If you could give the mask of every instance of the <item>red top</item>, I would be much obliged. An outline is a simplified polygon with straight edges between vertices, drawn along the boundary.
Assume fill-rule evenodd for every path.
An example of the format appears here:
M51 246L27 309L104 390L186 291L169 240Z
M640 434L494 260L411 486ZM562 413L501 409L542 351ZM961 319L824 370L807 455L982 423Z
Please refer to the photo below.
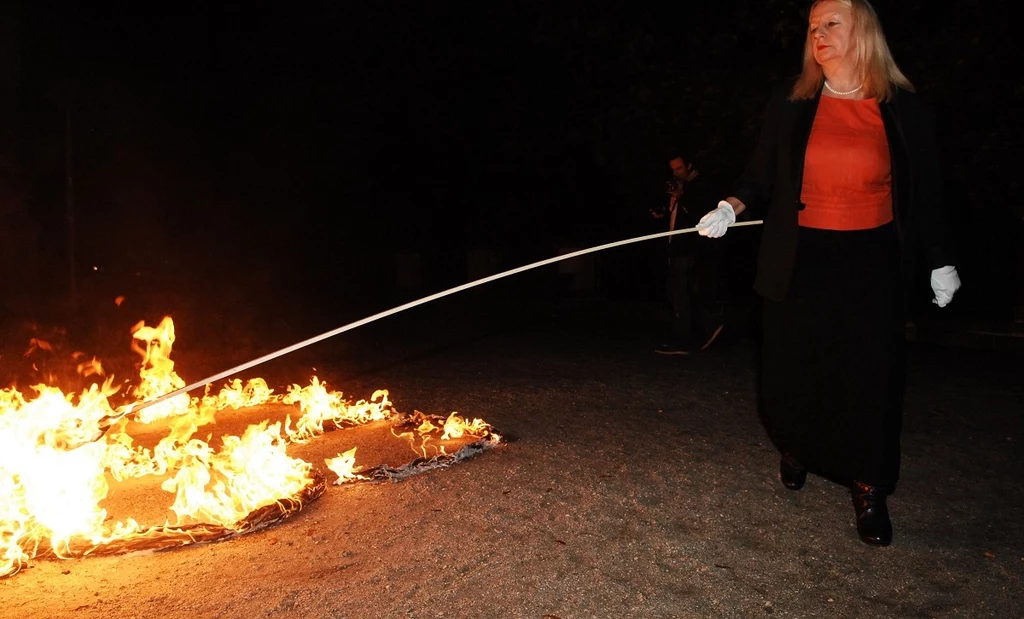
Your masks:
M860 230L873 228L892 222L891 164L888 144L878 104L874 99L853 100L821 96L806 149L801 197L806 209L799 212L799 224L806 227L834 230Z

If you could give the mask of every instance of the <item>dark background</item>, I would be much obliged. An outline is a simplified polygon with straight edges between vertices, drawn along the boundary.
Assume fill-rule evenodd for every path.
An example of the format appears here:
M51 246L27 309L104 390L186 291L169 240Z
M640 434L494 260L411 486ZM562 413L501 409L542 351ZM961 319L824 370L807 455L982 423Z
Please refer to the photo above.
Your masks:
M724 0L711 3L621 3L616 9L573 3L315 3L277 4L180 2L155 9L133 3L96 3L92 8L56 2L7 3L3 16L2 184L7 325L38 319L86 325L156 322L167 313L232 339L231 329L309 335L397 303L571 249L662 230L646 210L663 202L669 153L678 150L695 161L707 210L727 193L751 149L770 87L799 70L806 2ZM962 293L942 317L1010 322L1022 290L1019 118L1024 83L998 70L995 60L1015 47L1013 26L998 3L965 2L947 5L908 0L877 5L897 60L924 96L938 107L947 196L961 249ZM594 295L656 301L661 289L656 247L650 242L597 255ZM754 303L749 289L756 233L738 230L727 236L730 302ZM510 298L580 293L556 267L490 285ZM933 316L924 273L912 307L923 317ZM73 175L73 207L68 206L67 170Z

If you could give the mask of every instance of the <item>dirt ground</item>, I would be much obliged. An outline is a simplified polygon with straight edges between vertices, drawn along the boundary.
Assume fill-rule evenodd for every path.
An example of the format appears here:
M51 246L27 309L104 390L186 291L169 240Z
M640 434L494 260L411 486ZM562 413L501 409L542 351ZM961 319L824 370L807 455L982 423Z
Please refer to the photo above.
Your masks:
M71 560L35 560L19 574L0 581L0 618L296 617L377 618L397 617L672 618L743 617L1024 617L1024 443L1022 358L1010 354L915 345L911 353L902 483L890 502L896 535L892 547L870 548L857 539L848 490L814 476L800 493L788 491L777 481L777 455L756 418L755 354L750 339L734 336L699 356L656 356L658 314L650 306L602 302L540 307L478 296L412 309L265 367L270 384L307 381L312 366L335 387L361 399L385 387L399 410L483 417L510 438L508 444L452 466L395 482L334 487L299 513L271 527L224 541L165 551ZM223 369L227 361L210 356L192 372Z

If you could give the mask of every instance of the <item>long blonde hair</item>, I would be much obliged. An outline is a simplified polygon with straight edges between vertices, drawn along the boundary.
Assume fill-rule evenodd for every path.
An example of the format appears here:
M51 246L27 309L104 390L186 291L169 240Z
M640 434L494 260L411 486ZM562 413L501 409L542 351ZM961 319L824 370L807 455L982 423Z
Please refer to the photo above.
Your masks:
M836 0L850 10L853 16L852 35L856 63L864 89L865 96L880 101L890 101L898 87L911 91L915 88L898 67L889 48L876 12L867 0ZM813 56L813 34L808 28L803 57L803 69L789 96L790 101L812 99L817 96L822 87L825 75ZM811 9L824 0L814 0Z

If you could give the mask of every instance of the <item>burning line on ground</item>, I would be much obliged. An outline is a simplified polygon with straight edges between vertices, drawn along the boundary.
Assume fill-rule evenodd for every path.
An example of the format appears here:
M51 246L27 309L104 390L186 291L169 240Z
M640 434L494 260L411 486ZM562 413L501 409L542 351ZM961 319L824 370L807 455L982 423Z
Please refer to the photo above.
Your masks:
M368 469L368 479L397 481L421 472L454 464L501 442L501 436L484 420L464 418L454 412L446 416L399 413L382 389L366 400L353 401L314 377L304 388L293 383L284 394L275 394L262 378L233 381L214 395L208 391L200 398L169 400L131 421L123 418L101 435L103 440L82 441L100 416L111 410L107 397L120 393L109 377L102 388L94 384L77 398L49 385L37 385L38 398L26 398L14 388L0 390L0 577L12 576L35 558L71 558L159 550L218 541L267 527L295 514L325 493L328 474L311 463L336 452L337 444L352 444L348 431L375 433L384 428L390 455L384 462L402 461L398 455L411 447L420 458L401 466L378 465ZM129 396L144 399L183 381L174 370L170 357L174 323L167 316L156 329L137 325L132 334L147 344L132 348L145 357L140 370L141 382ZM327 457L322 462L341 479L355 478L355 447L335 458ZM172 505L158 499L148 515L137 497L160 489L175 497ZM447 455L445 447L462 446L473 438L486 441ZM225 409L244 410L222 419ZM234 436L232 427L246 427L244 432ZM216 449L211 445L215 433L221 445ZM326 434L340 438L321 443ZM429 458L429 450L441 452Z
M504 444L502 436L495 431L488 431L485 435L473 442L465 445L452 454L442 452L429 457L419 457L404 465L397 467L392 467L382 464L368 469L364 468L357 476L347 479L340 479L334 485L341 485L372 482L389 481L396 482L435 469L447 468L457 463Z
M326 491L327 483L323 473L313 468L313 481L297 495L281 499L276 502L257 509L231 527L205 523L196 523L178 527L170 526L159 526L149 527L129 538L118 539L100 544L91 544L82 540L73 540L66 549L66 553L49 548L39 553L35 558L83 558L87 556L103 556L125 554L134 552L163 550L197 544L214 542L263 529L293 515L318 498Z

